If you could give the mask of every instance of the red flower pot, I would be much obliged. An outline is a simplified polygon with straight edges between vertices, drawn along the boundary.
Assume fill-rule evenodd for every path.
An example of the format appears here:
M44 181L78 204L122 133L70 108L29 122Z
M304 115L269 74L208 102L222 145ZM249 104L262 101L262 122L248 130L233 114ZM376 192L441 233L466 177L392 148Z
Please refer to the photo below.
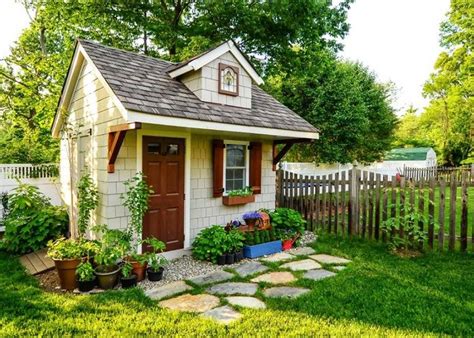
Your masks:
M282 243L282 247L284 251L289 250L292 248L294 241L291 239L287 240L283 240Z

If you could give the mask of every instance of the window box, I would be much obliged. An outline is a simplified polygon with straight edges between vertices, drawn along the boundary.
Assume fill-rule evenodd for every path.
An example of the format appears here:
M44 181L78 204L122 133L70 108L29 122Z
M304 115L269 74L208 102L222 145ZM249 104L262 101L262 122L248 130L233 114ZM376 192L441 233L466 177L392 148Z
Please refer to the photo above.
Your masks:
M241 205L249 203L255 202L255 195L251 195L247 196L223 196L223 204L228 206Z
M276 240L278 241L274 241L255 245L249 246L244 246L243 251L244 249L244 257L247 258L254 258L266 255L277 253L282 251L282 244L281 240Z

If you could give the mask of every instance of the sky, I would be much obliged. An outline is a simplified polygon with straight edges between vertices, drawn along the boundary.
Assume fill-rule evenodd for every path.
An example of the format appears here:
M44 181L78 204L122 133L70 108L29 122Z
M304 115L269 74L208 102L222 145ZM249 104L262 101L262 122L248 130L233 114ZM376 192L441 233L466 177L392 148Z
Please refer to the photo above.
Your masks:
M449 0L356 0L349 12L348 17L351 28L348 35L343 42L346 46L340 56L348 59L361 62L378 75L380 81L390 81L394 82L398 91L394 106L399 114L403 113L410 104L420 109L428 102L422 96L422 87L432 71L434 63L441 50L439 46L439 26L449 8ZM13 0L0 0L0 58L7 56L11 45L19 36L22 30L28 26L29 19L22 5Z

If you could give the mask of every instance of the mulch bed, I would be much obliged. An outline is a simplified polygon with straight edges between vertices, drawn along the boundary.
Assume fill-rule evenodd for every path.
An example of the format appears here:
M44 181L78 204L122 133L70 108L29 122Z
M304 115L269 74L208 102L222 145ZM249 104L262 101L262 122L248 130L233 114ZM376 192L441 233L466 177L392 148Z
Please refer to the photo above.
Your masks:
M60 287L59 278L56 270L52 269L34 276L39 282L41 288L46 291L50 292L63 293L63 292Z

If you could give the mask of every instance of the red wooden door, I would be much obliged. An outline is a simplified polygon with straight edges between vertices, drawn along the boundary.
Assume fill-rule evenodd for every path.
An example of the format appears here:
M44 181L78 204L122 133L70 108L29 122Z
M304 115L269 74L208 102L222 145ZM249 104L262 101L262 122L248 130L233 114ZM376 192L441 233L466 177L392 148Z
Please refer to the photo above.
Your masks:
M183 139L166 138L146 136L143 139L143 171L149 185L151 185L154 192L150 197L149 204L149 209L144 219L143 234L143 239L152 236L161 240L166 243L166 251L174 250L183 248L184 244L184 160L185 144ZM145 244L142 250L146 251L147 248Z

